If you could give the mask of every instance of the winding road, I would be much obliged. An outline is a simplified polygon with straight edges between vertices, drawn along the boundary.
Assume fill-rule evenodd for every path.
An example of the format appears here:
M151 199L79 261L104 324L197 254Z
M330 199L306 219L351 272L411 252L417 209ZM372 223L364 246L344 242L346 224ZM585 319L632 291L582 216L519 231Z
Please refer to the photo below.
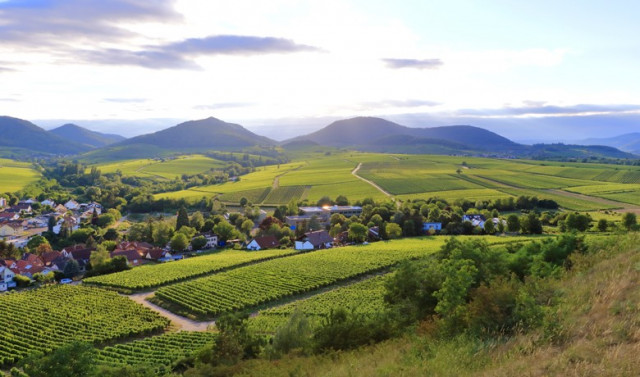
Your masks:
M362 163L358 163L357 167L350 173L359 179L367 183L375 188L384 194L384 195L388 197L392 197L392 195L388 192L373 182L358 175L357 173L361 167Z

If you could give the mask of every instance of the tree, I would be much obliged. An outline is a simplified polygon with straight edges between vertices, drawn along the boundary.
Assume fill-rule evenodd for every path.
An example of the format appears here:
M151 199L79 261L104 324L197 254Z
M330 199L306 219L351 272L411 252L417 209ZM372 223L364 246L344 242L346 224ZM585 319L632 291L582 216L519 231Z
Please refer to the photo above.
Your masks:
M207 243L207 239L203 236L197 236L199 237L195 237L191 242L192 250L199 250L203 249L206 245Z
M518 232L520 229L520 224L518 216L514 214L512 214L507 217L507 230L510 232Z
M90 258L90 262L93 269L99 268L109 263L110 263L111 259L110 254L107 249L103 245L99 245L96 250L91 253Z
M246 197L242 197L239 202L240 206L241 207L245 207L248 203L248 199Z
M608 228L608 224L607 220L603 218L598 221L597 227L600 232L606 232Z
M52 250L51 245L48 243L43 243L38 246L35 251L38 256L42 256L44 253L53 251Z
M230 239L233 239L237 237L237 233L236 229L232 225L225 221L221 221L213 227L213 232L218 235L221 241L226 241Z
M85 247L88 248L94 248L98 245L93 237L94 236L89 236L86 241L85 243Z
M185 235L189 240L193 238L197 232L196 229L188 226L183 226L181 229L176 232L176 233L180 233Z
M248 219L244 221L243 221L240 228L245 234L249 235L254 226L254 222L252 220Z
M402 229L401 228L398 224L394 223L387 223L385 227L386 234L389 239L395 239L401 237L402 233Z
M340 196L337 196L335 203L340 206L345 206L349 205L349 201L346 196L342 195L338 195Z
M33 237L28 241L26 246L31 250L35 250L36 249L41 245L46 244L44 245L49 245L49 241L44 237L40 235L37 235Z
M94 347L90 344L72 340L71 342L59 348L46 356L39 352L35 353L28 357L20 363L27 375L31 377L75 377L92 376L95 370L95 364L94 359L97 353Z
M111 228L107 230L103 236L104 239L107 240L111 241L115 241L119 238L119 234L117 230L113 228Z
M80 268L78 262L74 259L69 259L71 260L67 261L63 270L63 274L68 278L72 278L76 276L80 273Z
M196 229L196 230L200 231L204 225L205 221L203 216L201 212L197 211L193 213L191 217L190 224L191 227Z
M486 233L487 234L492 235L496 233L496 229L492 219L489 219L485 221L484 226L484 230Z
M189 226L189 219L188 214L186 208L183 206L179 209L176 222L176 230L181 230L179 229L183 226Z
M91 223L93 226L98 225L98 221L99 217L97 211L98 210L94 207L92 214Z
M189 241L187 237L182 233L177 232L171 239L170 244L171 249L175 251L184 251L187 247L189 245Z
M106 213L99 216L96 223L98 227L105 228L116 223L116 220L113 214L107 213Z
M56 223L56 219L54 215L50 215L48 219L48 231L49 233L53 233L53 230L57 222Z
M324 206L329 206L333 204L331 200L328 196L324 196L317 201L317 206L321 207Z
M522 226L523 230L531 234L542 234L543 231L542 224L537 215L533 212L530 212L526 217L526 227Z
M161 221L148 225L152 227L152 236L153 242L157 245L161 246L165 246L170 240L174 233L174 229L166 222Z
M368 233L368 229L365 225L358 223L352 223L349 227L348 235L349 239L355 242L363 242L367 239Z
M636 214L631 212L628 212L624 214L622 219L623 225L627 230L634 230L637 225L637 219Z

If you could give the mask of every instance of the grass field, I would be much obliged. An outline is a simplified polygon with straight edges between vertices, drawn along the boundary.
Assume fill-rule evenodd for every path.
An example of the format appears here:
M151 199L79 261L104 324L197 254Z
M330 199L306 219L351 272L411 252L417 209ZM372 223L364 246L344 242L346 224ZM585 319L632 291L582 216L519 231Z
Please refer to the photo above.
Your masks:
M31 163L22 162L6 159L0 159L0 192L14 192L20 190L29 184L35 182L40 178L40 174L35 170L32 167Z
M204 173L213 169L220 169L225 166L225 162L208 157L196 154L177 157L177 158L161 160L143 159L126 160L112 163L105 163L93 165L98 168L104 173L113 173L119 170L125 176L131 176L145 178L149 178L153 177L157 178L170 180L183 174L192 175Z

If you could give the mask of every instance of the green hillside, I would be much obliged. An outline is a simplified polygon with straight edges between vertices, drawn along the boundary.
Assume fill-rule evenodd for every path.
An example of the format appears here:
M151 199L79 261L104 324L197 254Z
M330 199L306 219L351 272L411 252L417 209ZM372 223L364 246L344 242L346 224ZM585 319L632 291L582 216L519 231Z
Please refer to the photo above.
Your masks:
M105 134L89 130L74 124L66 124L49 131L53 134L57 135L67 140L93 148L98 148L124 140L126 139L119 135Z
M89 150L90 147L66 139L60 136L50 133L28 121L16 118L5 116L0 116L0 148L21 148L24 152L53 154L70 155Z

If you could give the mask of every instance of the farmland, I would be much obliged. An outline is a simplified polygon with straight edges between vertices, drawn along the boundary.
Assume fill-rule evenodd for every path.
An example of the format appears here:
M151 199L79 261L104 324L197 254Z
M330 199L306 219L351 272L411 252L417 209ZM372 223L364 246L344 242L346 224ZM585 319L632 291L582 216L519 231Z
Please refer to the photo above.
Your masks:
M159 194L155 197L197 199L216 196L225 203L236 204L243 196L254 204L273 205L287 204L291 199L306 200L312 203L325 196L333 198L343 195L354 201L370 197L377 200L385 199L385 195L372 185L360 179L351 172L361 163L357 175L374 183L393 196L401 200L437 197L450 201L463 200L488 200L526 195L555 200L565 209L587 211L620 208L627 204L640 205L640 198L634 193L639 191L640 168L630 166L614 166L601 164L498 159L428 155L402 155L367 153L348 151L291 153L291 163L258 168L255 172L242 176L239 181L215 185L196 187L186 190ZM577 192L586 187L593 188L591 192L580 193L622 202L619 206L591 200L587 197L579 198L560 195L549 190L561 190ZM142 171L153 171L145 167Z
M420 257L438 250L448 238L444 237L430 238L412 238L395 241L379 242L374 244L321 250L268 261L197 279L162 287L157 290L153 301L168 308L200 317L211 317L221 313L253 307L276 300L280 300L294 295L312 291L332 284L392 266L401 261ZM527 238L486 237L490 244L528 240Z
M104 173L114 173L119 170L124 176L130 176L142 178L156 178L170 180L183 174L192 175L206 172L213 169L219 169L225 166L225 162L201 155L187 155L176 158L163 160L143 159L128 160L111 163L106 163L94 165Z
M40 175L32 166L30 163L20 162L7 159L0 159L0 192L14 192L22 189L29 184L39 180Z
M146 290L167 284L173 283L249 263L264 260L286 256L297 252L288 248L287 250L267 250L255 252L228 250L208 255L186 259L169 263L141 266L134 269L85 279L85 283L126 291L133 290Z
M181 358L189 356L198 351L206 345L214 342L216 334L209 332L179 332L159 335L123 344L119 344L107 347L98 351L97 361L101 364L111 366L131 365L129 366L147 365L151 366L158 372L165 373L169 371L168 368L171 364Z
M284 305L261 311L249 321L249 328L255 332L264 333L272 333L289 320L289 316L296 311L300 311L314 324L318 324L322 318L329 314L331 310L342 308L366 315L383 313L384 309L384 303L383 298L385 290L384 285L388 275L384 275L371 278L310 297Z
M110 341L126 339L138 335L147 334L164 329L168 324L168 320L132 301L113 292L97 288L76 286L53 286L30 291L0 295L0 322L4 325L0 339L0 365L13 364L33 351L50 351L71 340L77 340L98 344Z

